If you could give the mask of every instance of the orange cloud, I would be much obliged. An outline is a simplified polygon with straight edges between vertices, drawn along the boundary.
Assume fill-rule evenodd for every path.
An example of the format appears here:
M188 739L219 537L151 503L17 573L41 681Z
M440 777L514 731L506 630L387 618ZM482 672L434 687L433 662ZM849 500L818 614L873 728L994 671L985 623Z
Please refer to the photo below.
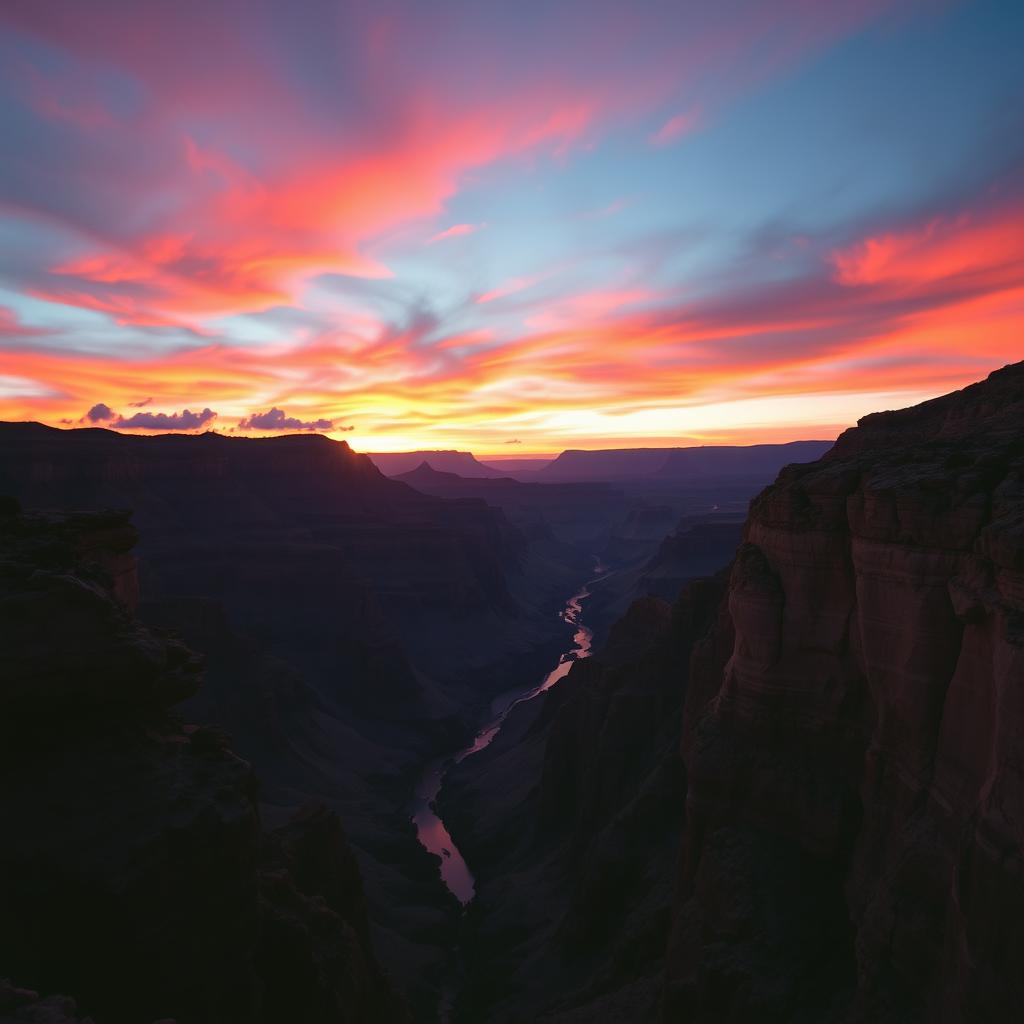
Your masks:
M28 107L49 133L18 165L48 168L53 180L29 180L5 209L40 230L39 266L15 271L17 293L106 315L113 324L82 316L66 328L28 326L0 308L0 415L60 422L101 401L121 410L149 395L157 409L212 408L228 429L260 410L303 423L355 423L354 442L365 447L472 446L494 451L513 437L534 449L556 449L571 441L693 436L705 414L704 436L758 437L805 434L855 412L853 398L892 402L967 382L997 363L1019 357L1024 311L1024 207L1017 201L882 231L843 247L809 271L754 286L738 279L700 299L699 283L681 282L674 298L665 277L601 267L589 281L568 262L544 273L533 267L496 285L484 272L459 286L480 294L435 296L431 282L398 280L370 313L304 303L324 273L382 282L391 274L389 241L400 233L419 244L451 214L458 191L501 160L517 171L565 161L603 137L679 105L648 140L663 147L693 131L701 120L691 103L720 81L734 94L888 8L886 1L809 7L804 0L750 6L748 19L708 4L690 41L665 30L658 6L577 5L550 35L529 34L533 63L496 66L492 17L461 34L431 35L416 4L399 17L362 20L364 5L327 5L341 21L291 20L298 56L320 55L314 68L273 47L289 42L261 5L170 5L147 13L143 31L119 3L70 4L37 0L16 5L10 19L52 51L44 76L27 81ZM231 345L219 343L212 317L271 311L292 316L247 317ZM566 227L588 241L624 199ZM456 222L428 239L432 243L468 234L483 226ZM67 310L49 310L47 324L71 324ZM556 274L579 292L553 296ZM252 32L238 32L238 11L251 20ZM159 354L142 351L140 342L168 347ZM572 198L596 205L602 192Z
M579 327L602 321L611 314L628 307L650 302L658 298L658 294L647 288L618 289L601 290L556 298L526 319L527 325L532 328L546 330L575 325Z
M1011 203L984 213L976 212L881 234L846 247L828 259L819 275L703 303L665 305L665 297L644 288L597 291L552 301L546 319L542 308L529 332L511 339L487 328L447 332L430 323L439 340L427 344L423 329L364 324L365 336L329 332L301 344L282 344L257 351L214 344L144 360L26 350L6 351L0 387L2 414L10 418L75 419L99 398L118 409L149 395L158 408L179 408L196 401L217 409L223 430L260 408L283 407L300 420L354 424L353 444L367 448L462 445L495 452L514 436L538 450L555 450L592 439L625 444L680 435L737 441L834 433L838 416L861 416L876 404L897 405L962 385L996 366L1020 357L1024 310L1024 223L1020 206Z
M182 207L174 211L167 227L100 251L90 249L50 267L55 282L34 288L34 295L51 301L109 313L118 323L144 325L195 323L198 316L255 311L293 300L302 282L312 275L329 272L370 279L390 276L388 268L364 252L366 243L393 227L439 213L466 170L545 143L560 151L572 142L587 122L588 112L570 99L552 109L550 97L523 95L512 100L506 109L451 117L420 98L403 118L404 133L387 146L299 163L281 174L261 179L240 169L226 157L185 140L183 150L188 173L196 180ZM432 238L432 242L478 230L482 225L457 224Z

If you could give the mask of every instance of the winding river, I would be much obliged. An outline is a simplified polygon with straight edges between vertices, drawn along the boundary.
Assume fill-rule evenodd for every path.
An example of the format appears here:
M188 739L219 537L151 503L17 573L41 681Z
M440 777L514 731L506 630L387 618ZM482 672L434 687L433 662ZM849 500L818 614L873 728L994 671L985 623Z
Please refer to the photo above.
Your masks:
M571 597L560 613L562 619L576 627L570 649L561 656L557 664L539 684L527 690L509 691L492 700L488 718L470 745L452 754L429 763L417 783L412 808L412 818L417 830L419 842L430 852L441 858L441 875L447 887L463 905L469 904L475 893L475 879L435 808L435 802L449 768L487 747L498 733L512 708L538 696L567 675L574 661L587 657L591 652L592 631L581 623L582 602L590 593L589 586L597 580L592 579Z

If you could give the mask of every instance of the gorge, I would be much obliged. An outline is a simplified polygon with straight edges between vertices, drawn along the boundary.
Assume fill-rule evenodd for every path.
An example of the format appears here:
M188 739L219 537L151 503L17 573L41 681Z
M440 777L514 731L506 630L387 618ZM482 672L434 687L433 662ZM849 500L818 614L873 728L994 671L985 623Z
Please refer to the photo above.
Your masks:
M754 500L732 569L688 586L673 605L653 597L635 603L594 657L573 667L564 684L513 717L469 773L456 769L442 798L446 821L477 874L478 894L461 1020L516 1021L1000 1021L1013 1019L1021 993L1018 974L1024 813L1021 785L1024 528L1024 364L1015 364L964 390L911 409L867 417L818 462L790 467Z
M1024 1004L1024 0L0 0L0 1024L1016 1024Z
M23 1020L61 992L96 1021L436 1021L442 1008L454 1024L764 1021L841 1023L1010 1020L1021 997L1019 920L1024 904L1024 367L1014 363L980 383L916 407L866 417L821 457L764 478L664 491L664 484L502 482L416 468L391 481L346 446L320 438L137 437L18 424L0 425L0 579L2 789L7 836L2 853L0 1020ZM742 527L733 508L745 486L752 501Z
M492 700L487 717L477 732L471 744L429 764L416 784L413 819L421 846L440 860L441 877L447 887L461 904L466 905L472 900L475 890L473 877L461 854L436 810L436 802L449 767L458 764L486 749L495 738L510 713L518 706L532 700L552 687L568 673L573 662L589 656L593 634L582 622L582 603L591 594L587 585L570 598L560 615L563 621L575 627L569 650L559 656L556 666L544 676L540 683L526 690L515 689Z

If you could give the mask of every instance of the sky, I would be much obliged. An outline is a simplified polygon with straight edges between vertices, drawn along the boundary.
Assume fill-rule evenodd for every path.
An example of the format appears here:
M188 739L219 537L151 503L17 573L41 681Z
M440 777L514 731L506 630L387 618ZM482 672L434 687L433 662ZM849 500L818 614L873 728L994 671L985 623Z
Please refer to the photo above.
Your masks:
M702 2L321 0L3 0L0 28L0 418L141 431L210 429L253 436L292 430L322 431L370 452L449 447L506 457L575 449L830 438L868 412L911 404L965 385L1024 354L1024 3L987 0L775 0Z

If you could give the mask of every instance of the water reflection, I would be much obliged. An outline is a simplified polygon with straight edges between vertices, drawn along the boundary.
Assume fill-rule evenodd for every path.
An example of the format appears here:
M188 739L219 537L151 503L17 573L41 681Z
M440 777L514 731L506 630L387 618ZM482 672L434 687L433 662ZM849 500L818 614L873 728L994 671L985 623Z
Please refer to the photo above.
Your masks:
M585 586L571 598L560 614L564 621L577 626L570 650L562 655L556 667L547 674L539 685L524 693L517 690L499 697L491 704L492 719L475 737L473 744L456 755L454 759L456 763L486 748L492 741L512 708L534 698L548 689L568 674L574 661L587 657L590 653L593 635L591 630L580 623L582 601L591 594L589 588Z
M427 850L441 859L441 876L447 887L464 906L475 894L474 878L434 806L448 767L482 751L492 742L512 708L537 697L567 675L574 661L587 657L591 652L593 633L581 623L582 603L590 594L589 583L570 598L560 614L564 621L576 626L570 649L560 657L558 664L544 677L540 684L526 691L517 690L501 695L492 702L489 719L476 735L471 745L450 756L430 763L423 772L415 789L412 819L416 827L419 841ZM605 569L599 564L596 568L597 580Z
M419 841L428 851L441 858L441 876L447 887L464 906L473 898L475 892L473 876L440 817L436 814L433 806L442 784L445 771L452 761L449 757L430 763L420 779L415 790L412 819L416 827Z

